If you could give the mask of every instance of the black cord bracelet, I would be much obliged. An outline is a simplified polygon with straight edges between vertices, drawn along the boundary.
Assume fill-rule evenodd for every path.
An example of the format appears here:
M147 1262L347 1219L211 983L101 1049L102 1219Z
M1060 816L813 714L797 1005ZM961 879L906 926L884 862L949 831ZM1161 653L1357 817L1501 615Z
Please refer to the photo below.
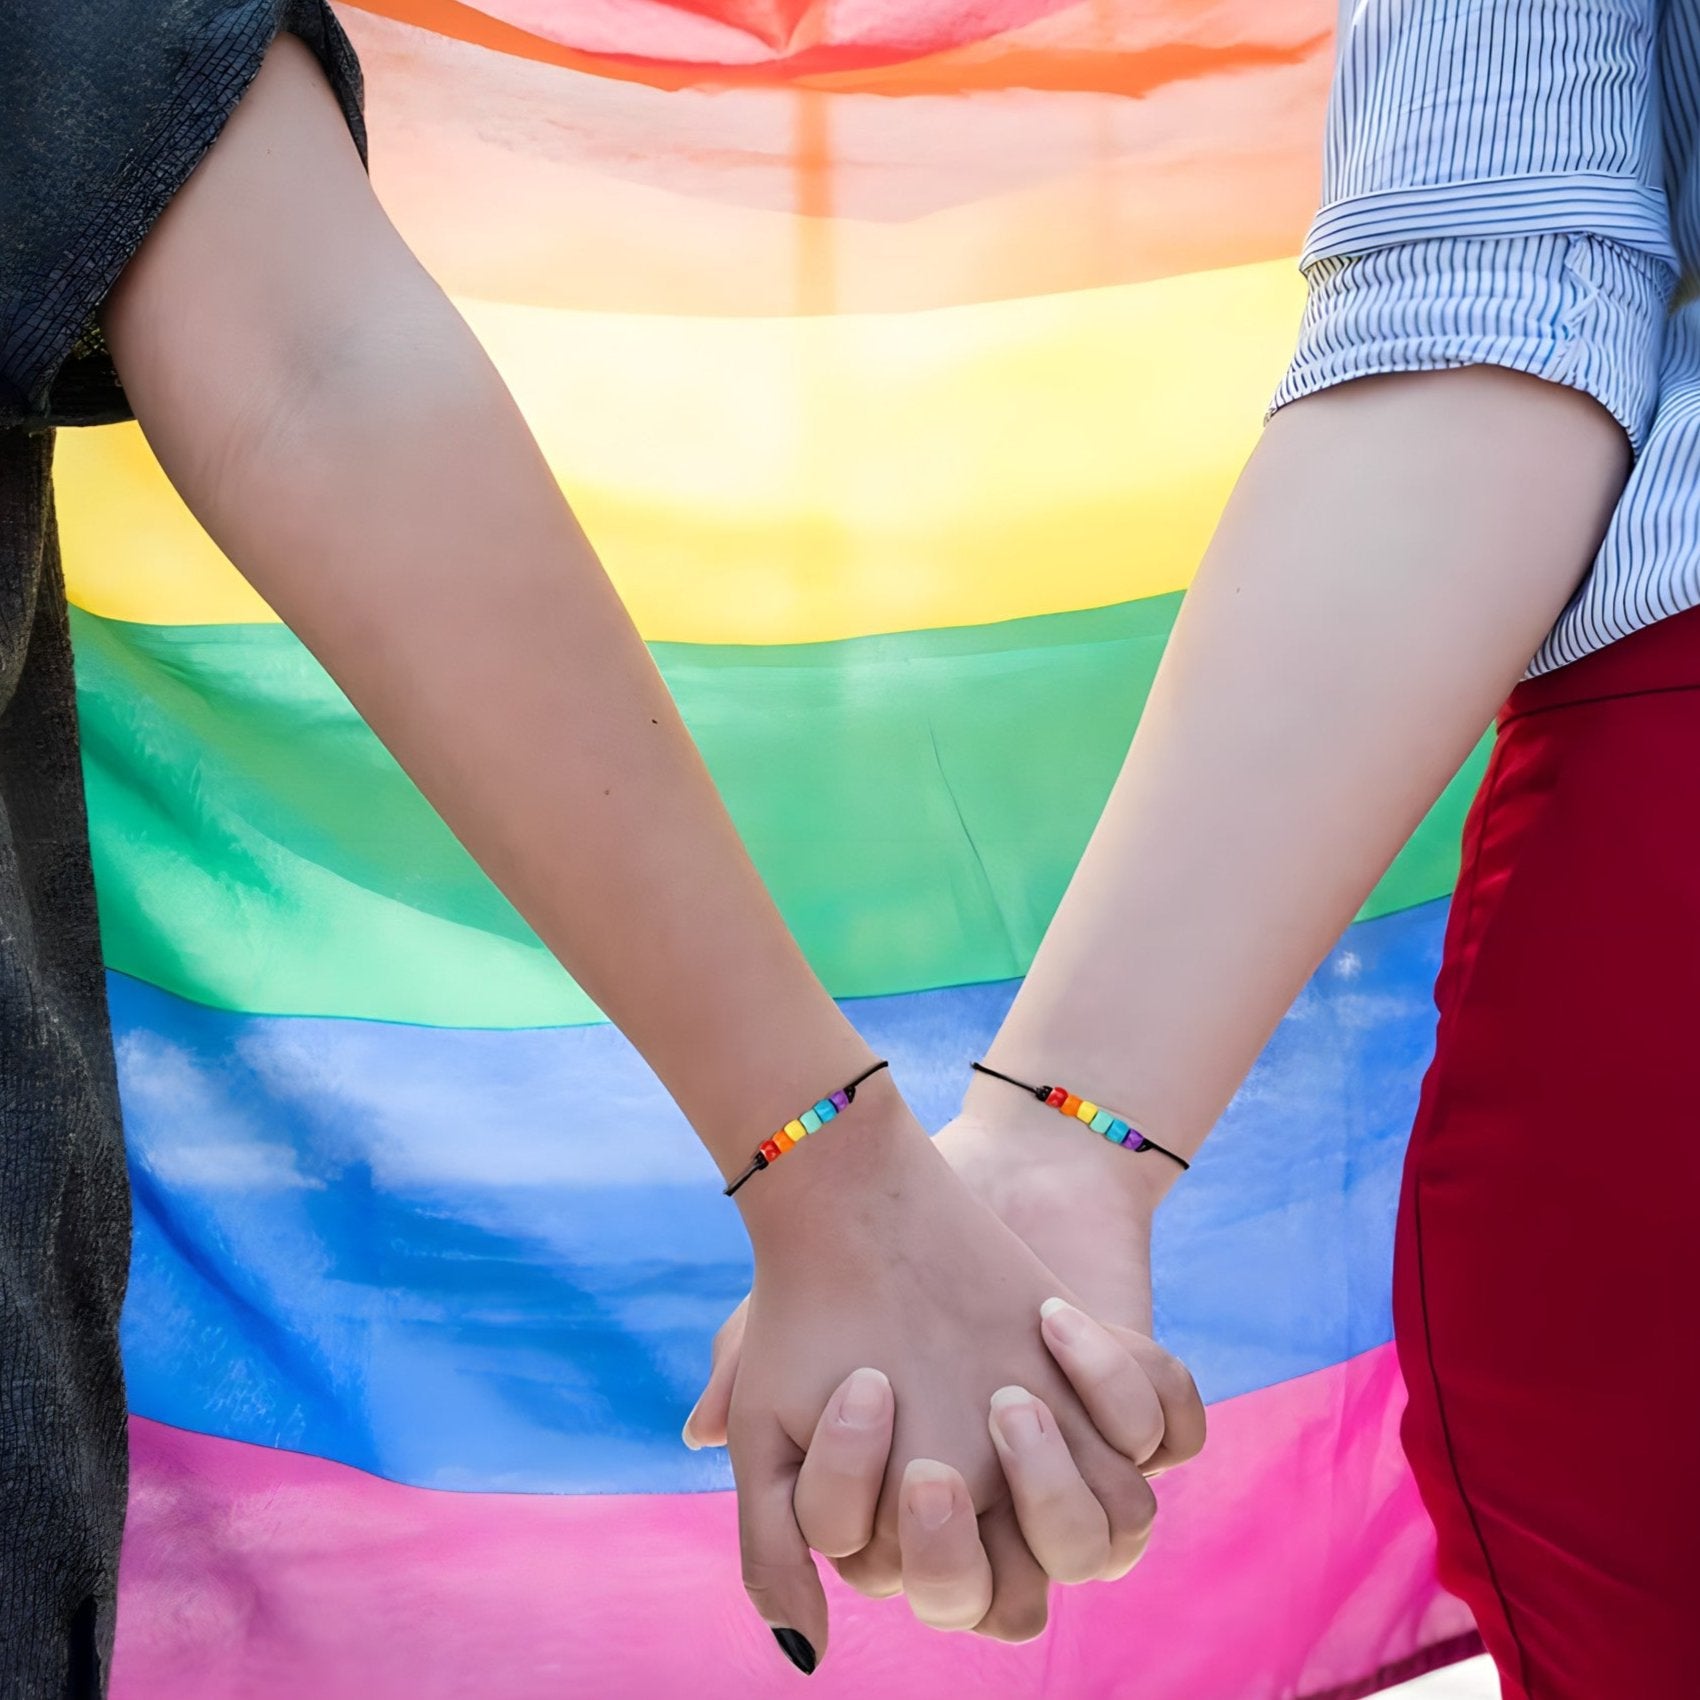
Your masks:
M1188 1160L1141 1133L1124 1119L1061 1086L1033 1085L1017 1080L976 1060L970 1065L973 1070L1012 1085L1128 1150L1138 1152L1149 1150L1168 1158L1184 1171L1190 1168Z

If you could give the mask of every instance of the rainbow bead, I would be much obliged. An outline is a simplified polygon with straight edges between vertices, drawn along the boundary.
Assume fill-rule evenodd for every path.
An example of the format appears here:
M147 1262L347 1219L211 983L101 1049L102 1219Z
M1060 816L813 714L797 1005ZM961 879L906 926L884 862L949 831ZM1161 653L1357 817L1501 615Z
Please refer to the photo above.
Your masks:
M838 1112L837 1108L830 1099L823 1099L814 1105L813 1112L822 1124L829 1122L834 1119Z
M783 1152L774 1140L770 1139L762 1143L759 1149L762 1155L770 1163L775 1162Z
M773 1135L772 1142L781 1155L796 1143L783 1129Z
M830 1100L837 1111L842 1112L847 1109L850 1100L848 1092L842 1089L830 1094Z
M787 1123L783 1131L789 1135L793 1143L800 1142L810 1131L800 1119Z
M1072 1119L1077 1119L1110 1141L1132 1151L1142 1150L1147 1143L1144 1137L1125 1120L1059 1086L1051 1089L1043 1101Z
M812 1108L803 1113L799 1120L801 1125L807 1133L811 1133L818 1130L821 1125L821 1118Z

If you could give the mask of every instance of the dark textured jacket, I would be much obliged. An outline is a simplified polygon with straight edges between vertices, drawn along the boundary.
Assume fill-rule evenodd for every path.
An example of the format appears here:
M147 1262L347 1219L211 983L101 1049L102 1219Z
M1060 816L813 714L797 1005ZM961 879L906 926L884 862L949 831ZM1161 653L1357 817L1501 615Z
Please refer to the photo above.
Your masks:
M153 223L217 136L281 28L302 35L323 64L363 151L360 75L351 47L321 0L0 0L0 1700L89 1700L104 1693L111 1656L127 1470L124 1399L117 1330L129 1258L129 1202L77 744L73 672L50 486L54 427L131 417L95 319L99 306Z

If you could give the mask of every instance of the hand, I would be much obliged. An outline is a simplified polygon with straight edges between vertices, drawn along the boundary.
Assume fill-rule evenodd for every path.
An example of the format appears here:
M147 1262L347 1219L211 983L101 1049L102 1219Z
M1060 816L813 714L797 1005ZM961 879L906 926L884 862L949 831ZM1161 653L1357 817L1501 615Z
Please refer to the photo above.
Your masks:
M1021 1639L1042 1628L1048 1575L1074 1580L1123 1573L1143 1551L1155 1503L1139 1467L1163 1443L1164 1412L1145 1372L1095 1330L1065 1350L1087 1365L1077 1394L1034 1325L1044 1301L1073 1296L959 1180L903 1110L865 1097L856 1104L860 1125L776 1165L745 1189L757 1271L746 1317L721 1333L716 1386L728 1389L724 1419L738 1485L746 1586L765 1621L823 1648L827 1610L808 1547L838 1558L842 1573L870 1593L904 1592L927 1622ZM1066 1303L1046 1320L1052 1350L1074 1313ZM736 1332L737 1374L726 1366Z
M1082 1308L1121 1349L1134 1357L1157 1393L1165 1421L1163 1440L1142 1465L1148 1477L1195 1457L1205 1441L1205 1410L1189 1370L1153 1340L1150 1252L1153 1213L1181 1171L1158 1154L1130 1153L1072 1126L1053 1111L1011 1093L1008 1101L976 1102L940 1131L933 1142L972 1191L1072 1290ZM1045 1339L1077 1389L1092 1369L1061 1356L1048 1320ZM697 1412L686 1426L695 1435Z
M1152 1331L1150 1251L1152 1215L1181 1172L1158 1153L1130 1153L1059 1117L1055 1111L1001 1085L975 1079L963 1113L941 1130L934 1143L965 1182L1073 1291L1093 1317L1149 1337Z

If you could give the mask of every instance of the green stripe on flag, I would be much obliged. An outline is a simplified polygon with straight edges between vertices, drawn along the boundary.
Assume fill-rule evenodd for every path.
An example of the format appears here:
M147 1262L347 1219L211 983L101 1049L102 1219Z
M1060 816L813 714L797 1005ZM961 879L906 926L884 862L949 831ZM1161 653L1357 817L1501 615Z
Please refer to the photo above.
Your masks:
M112 621L73 609L86 771L108 965L202 1003L253 1013L311 1013L472 1027L578 1024L601 1017L466 855L320 668L286 629L267 625L161 627ZM836 996L858 996L1013 977L1024 972L1118 768L1180 602L1172 595L1100 609L987 625L790 646L654 645L656 656L760 869L816 968ZM1460 823L1483 759L1479 750L1375 891L1365 916L1407 907L1445 893L1455 880Z

